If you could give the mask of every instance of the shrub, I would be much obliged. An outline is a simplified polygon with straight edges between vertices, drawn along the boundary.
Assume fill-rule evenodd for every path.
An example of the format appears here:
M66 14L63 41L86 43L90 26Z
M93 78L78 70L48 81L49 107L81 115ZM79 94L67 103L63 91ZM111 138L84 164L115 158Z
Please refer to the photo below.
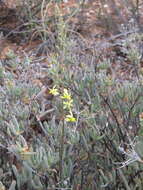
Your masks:
M22 60L12 52L9 52L6 60L1 61L0 68L0 87L1 91L0 98L0 128L1 132L0 137L0 147L1 151L0 168L0 189L17 190L25 189L29 190L62 189L90 190L99 189L142 189L142 158L143 154L142 149L143 105L143 94L141 52L140 45L142 41L142 35L136 31L123 36L121 40L116 39L112 42L113 46L118 43L120 52L124 53L128 61L127 69L130 67L129 78L118 78L118 67L114 68L114 61L120 61L122 57L114 53L108 54L98 51L91 47L89 53L86 52L87 46L83 38L72 31L68 31L67 24L62 17L58 17L56 24L56 30L57 34L55 51L48 60L49 64L45 67L40 64L38 58L30 57L26 53Z

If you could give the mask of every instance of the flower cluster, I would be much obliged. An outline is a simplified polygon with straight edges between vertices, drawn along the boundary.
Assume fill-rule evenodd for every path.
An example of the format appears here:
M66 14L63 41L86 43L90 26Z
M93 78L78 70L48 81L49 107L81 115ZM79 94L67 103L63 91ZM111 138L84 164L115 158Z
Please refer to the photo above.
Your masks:
M62 95L59 97L62 99L63 103L63 109L67 111L65 112L69 112L68 113L65 117L65 121L68 122L75 122L76 120L76 119L73 115L72 110L73 104L73 100L71 95L70 92L69 93L67 89L64 89ZM58 90L55 85L53 88L49 90L49 93L53 95L54 96L56 96L60 94L58 91Z
M55 85L53 88L49 90L49 93L55 96L59 95L58 89L57 89Z

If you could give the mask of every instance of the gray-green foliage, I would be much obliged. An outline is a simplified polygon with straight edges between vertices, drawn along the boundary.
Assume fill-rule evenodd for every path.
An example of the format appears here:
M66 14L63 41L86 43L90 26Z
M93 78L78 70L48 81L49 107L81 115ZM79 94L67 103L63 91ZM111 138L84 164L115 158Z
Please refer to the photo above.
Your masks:
M42 65L34 63L27 57L21 62L12 52L8 55L8 60L1 62L0 67L0 147L1 151L0 166L0 188L3 190L7 189L12 190L22 190L71 189L93 190L98 189L126 189L131 190L138 189L142 189L142 171L143 167L142 162L143 150L142 152L143 118L143 93L142 76L140 72L141 67L139 50L137 45L134 53L132 44L135 40L136 33L127 37L126 41L129 45L122 43L123 49L132 65L133 73L136 73L131 80L119 80L112 66L112 55L105 59L106 55L98 56L102 52L97 52L93 50L92 55L86 55L86 50L81 58L81 52L74 51L74 45L81 49L77 39L79 37L68 32L64 21L59 19L57 27L57 53L50 57L51 64L46 69L46 75L52 80L52 84L46 86L48 90L53 84L58 90L60 95L53 97L48 94L42 94L44 88L35 86L33 81L37 79L42 69ZM60 96L64 88L68 89L71 93L73 101L72 111L76 119L74 123L65 122L64 118L67 110L63 110L63 105ZM86 45L83 41L83 51ZM79 41L82 41L81 37Z

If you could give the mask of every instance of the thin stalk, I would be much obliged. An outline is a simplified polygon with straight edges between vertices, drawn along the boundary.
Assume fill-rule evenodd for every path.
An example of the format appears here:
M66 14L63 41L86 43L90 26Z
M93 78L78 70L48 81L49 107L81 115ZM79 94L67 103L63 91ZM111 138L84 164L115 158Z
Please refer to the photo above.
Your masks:
M59 170L60 180L62 183L63 173L63 159L64 145L64 140L65 128L65 124L63 119L63 123L61 133L60 145L59 158L60 158L59 165Z
M127 190L131 190L131 188L130 188L126 179L121 169L119 169L119 172L122 179L124 183Z

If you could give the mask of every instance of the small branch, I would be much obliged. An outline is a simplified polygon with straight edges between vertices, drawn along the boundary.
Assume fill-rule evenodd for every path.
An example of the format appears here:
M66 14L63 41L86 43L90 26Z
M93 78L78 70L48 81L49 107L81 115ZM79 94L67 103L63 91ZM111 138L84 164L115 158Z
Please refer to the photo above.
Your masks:
M99 95L107 106L108 106L109 109L112 114L115 121L117 125L121 135L124 136L121 129L120 125L116 116L113 110L112 109L112 108L108 102L108 100L104 98L105 97L101 95L103 94L99 93Z
M130 188L126 179L121 169L119 169L119 173L125 185L126 189L127 190L131 190L131 188Z
M135 100L130 109L127 117L127 125L126 123L127 127L128 127L130 119L131 119L131 115L132 111L134 108L136 104L142 95L142 93L138 94L138 95Z

